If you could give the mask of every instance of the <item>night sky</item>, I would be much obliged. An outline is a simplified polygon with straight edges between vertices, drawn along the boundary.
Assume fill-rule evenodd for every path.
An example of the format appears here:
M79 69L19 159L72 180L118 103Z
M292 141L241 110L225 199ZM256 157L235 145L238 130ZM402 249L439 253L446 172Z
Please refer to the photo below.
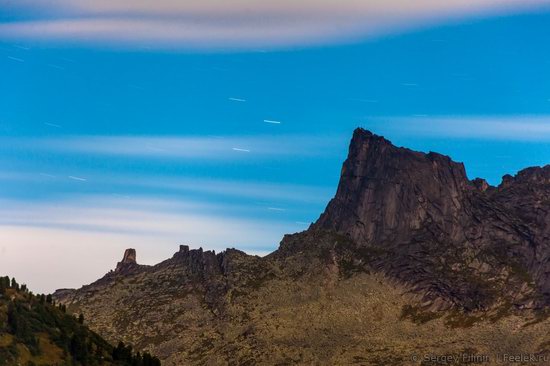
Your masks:
M114 266L127 246L137 248L139 262L152 264L171 256L179 243L219 251L232 246L260 256L275 249L284 234L304 230L316 219L334 193L351 134L356 127L365 127L401 146L446 154L465 164L469 178L483 177L496 186L504 175L526 167L550 163L550 10L543 1L473 1L471 7L462 6L460 1L450 1L447 7L425 0L409 15L400 0L366 6L345 0L335 12L327 1L306 1L296 9L288 1L255 9L250 1L238 0L230 12L215 1L178 3L164 0L151 7L147 1L86 2L57 0L48 8L37 6L38 1L0 1L0 269L39 292L79 286L98 278Z

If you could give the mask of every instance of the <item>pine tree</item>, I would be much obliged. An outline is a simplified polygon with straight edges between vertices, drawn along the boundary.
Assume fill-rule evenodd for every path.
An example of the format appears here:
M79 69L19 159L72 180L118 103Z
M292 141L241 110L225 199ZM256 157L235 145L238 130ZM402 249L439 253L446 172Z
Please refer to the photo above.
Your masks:
M10 278L7 276L3 276L5 277L0 278L0 280L2 283L4 288L10 288Z
M11 288L16 289L14 290L19 290L19 286L15 279L16 278L12 278L11 283Z
M9 302L8 307L7 317L8 319L8 325L10 329L10 333L12 334L16 334L18 330L18 316L16 310L15 305L13 302Z

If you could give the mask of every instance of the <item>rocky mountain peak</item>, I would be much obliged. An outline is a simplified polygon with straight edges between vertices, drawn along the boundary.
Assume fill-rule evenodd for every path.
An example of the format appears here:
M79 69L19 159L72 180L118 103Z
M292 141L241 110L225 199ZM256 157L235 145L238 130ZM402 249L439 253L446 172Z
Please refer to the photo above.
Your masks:
M498 287L501 296L518 306L539 307L550 302L550 263L546 259L550 253L550 166L526 168L514 176L506 175L499 187L492 187L485 180L478 178L472 181L467 178L464 165L453 161L447 156L436 153L423 153L396 146L384 138L362 129L354 131L347 158L343 165L337 191L324 212L310 230L335 232L352 240L360 257L366 250L377 255L368 259L375 268L412 286L415 291L426 294L427 300L440 303L440 307L457 306L466 309L486 308L498 301L494 291Z
M514 176L508 174L503 177L499 188L506 188L514 185L537 184L547 185L550 184L550 165L547 165L543 167L531 167L521 170Z
M454 162L447 156L431 152L426 154L395 146L391 142L364 129L356 129L349 148L349 154L343 166L337 192L314 227L346 233L356 240L369 243L389 240L398 241L408 237L411 231L418 229L427 220L439 221L443 225L452 225L452 222L445 222L446 218L454 216L462 209L461 198L466 187L473 187L467 178L463 164Z
M481 192L484 192L490 189L490 188L494 188L484 179L480 178L475 178L472 182L475 187Z

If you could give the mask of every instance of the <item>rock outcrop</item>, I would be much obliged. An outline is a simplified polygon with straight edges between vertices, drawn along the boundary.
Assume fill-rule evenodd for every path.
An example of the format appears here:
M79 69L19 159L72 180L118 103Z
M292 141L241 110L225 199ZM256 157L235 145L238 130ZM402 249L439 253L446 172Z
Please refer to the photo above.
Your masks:
M331 200L327 208L313 227L349 234L357 242L368 244L389 242L398 243L406 241L428 221L441 231L458 238L463 234L458 219L464 208L464 198L471 185L467 178L463 164L453 162L449 157L435 153L425 154L394 146L388 140L361 129L355 131L350 147L349 155L343 166L340 180L335 198Z
M118 262L115 271L122 271L126 269L134 266L137 265L136 256L136 250L131 248L125 250L122 261Z

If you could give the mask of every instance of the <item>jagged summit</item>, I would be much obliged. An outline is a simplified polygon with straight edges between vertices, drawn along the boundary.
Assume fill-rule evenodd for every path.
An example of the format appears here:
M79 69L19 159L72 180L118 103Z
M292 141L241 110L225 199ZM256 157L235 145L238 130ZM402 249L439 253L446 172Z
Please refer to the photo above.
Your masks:
M550 184L550 164L542 167L532 167L526 168L521 170L514 176L508 174L503 177L502 182L499 186L499 188L507 187L513 184L524 184L528 183L535 184Z
M453 224L444 222L446 217L454 216L461 208L461 201L465 187L471 186L462 163L453 162L449 157L433 152L426 154L395 146L388 140L363 129L356 129L350 145L348 159L344 162L336 195L314 227L349 233L354 239L370 243L383 240L404 240L412 230L418 229L424 220L431 219L447 226Z
M546 259L550 253L550 166L526 168L513 177L507 174L498 187L492 187L483 179L468 180L463 164L452 161L449 157L431 152L426 154L395 146L384 138L362 129L354 131L347 158L343 165L337 192L317 222L312 226L312 230L332 231L350 237L359 247L374 248L381 252L373 263L378 269L409 284L432 300L443 298L447 305L468 308L487 308L496 301L495 288L519 306L540 306L550 303L550 264ZM535 300L532 293L538 293Z

